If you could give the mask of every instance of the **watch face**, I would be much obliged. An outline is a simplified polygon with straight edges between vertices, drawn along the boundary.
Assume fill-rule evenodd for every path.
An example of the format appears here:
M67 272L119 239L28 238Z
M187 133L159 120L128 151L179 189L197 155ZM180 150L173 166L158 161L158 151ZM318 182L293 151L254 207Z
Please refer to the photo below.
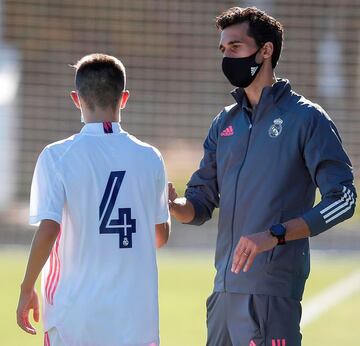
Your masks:
M282 224L278 224L271 227L271 232L276 236L281 236L285 234L286 230L286 229Z

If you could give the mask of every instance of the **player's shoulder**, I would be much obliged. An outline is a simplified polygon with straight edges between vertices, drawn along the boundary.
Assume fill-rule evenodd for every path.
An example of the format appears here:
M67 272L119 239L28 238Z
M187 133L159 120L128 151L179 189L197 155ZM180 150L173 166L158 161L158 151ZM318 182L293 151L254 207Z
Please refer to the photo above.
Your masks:
M238 104L237 103L233 103L233 104L223 107L212 120L210 128L210 133L217 133L219 129L226 120L226 119L232 115L236 112L238 108Z
M305 97L294 92L292 92L291 101L291 106L287 108L293 113L297 115L302 121L307 122L317 122L321 120L331 120L330 116L327 113L320 105L310 100Z
M50 160L54 163L60 160L73 146L80 138L79 134L75 134L67 138L54 142L51 143L45 146L40 155L41 158L45 158Z
M325 110L318 104L295 92L296 91L291 90L288 95L281 100L277 105L277 110L281 115L286 116L292 121L293 130L298 129L306 136L310 133L311 134L315 129L319 128L319 126L328 128L329 126L333 127L335 126L332 120Z
M150 144L139 139L135 136L130 134L128 134L128 139L130 143L130 144L137 153L141 154L150 158L151 159L158 161L158 160L162 160L162 156L160 150L156 147Z
M232 115L235 111L236 112L239 107L238 103L235 102L235 103L225 106L216 116L213 121L215 122L219 122L223 120L225 118Z
M235 103L225 106L222 112L220 112L219 116L224 116L236 110L236 108L238 105L239 104L235 102Z

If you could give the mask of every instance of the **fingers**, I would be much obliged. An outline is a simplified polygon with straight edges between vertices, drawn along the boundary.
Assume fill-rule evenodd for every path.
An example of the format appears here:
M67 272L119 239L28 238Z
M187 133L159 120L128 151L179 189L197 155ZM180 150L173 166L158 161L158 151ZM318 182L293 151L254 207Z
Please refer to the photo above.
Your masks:
M39 308L38 304L34 307L33 312L33 318L35 322L39 322Z
M257 254L255 251L251 251L253 252L250 252L249 257L248 257L243 270L245 271L243 272L247 272L250 268L252 265Z
M17 323L21 329L30 334L36 334L36 330L31 324L29 320L29 313L32 308L33 310L33 316L35 321L38 322L39 320L39 303L37 295L35 291L30 294L24 294L23 291L20 295L17 311Z
M17 323L21 329L30 334L36 335L36 331L35 329L30 323L28 318L29 310L26 310L22 311L18 311L17 314Z
M256 245L251 243L246 237L241 237L237 246L234 252L233 260L232 265L231 271L237 275L243 268L244 273L248 271L253 263L256 256L258 252L257 251Z
M234 252L232 266L231 270L233 273L237 273L240 271L244 264L247 259L247 254L248 256L249 252L246 252L247 247L247 243L245 237L241 237L237 246Z
M24 325L26 329L25 331L26 331L31 334L36 334L36 330L35 329L31 324L29 320L29 312L27 312L25 317L23 319Z
M242 250L239 250L239 254L237 256L237 261L233 261L232 270L233 273L238 274L240 271L244 266L247 261L250 254L250 250L246 249Z
M39 301L36 291L34 291L34 304L33 309L34 309L33 313L33 317L35 322L39 322L39 314L40 316L39 311L40 307L39 306Z
M174 201L174 200L179 197L178 196L172 182L170 182L168 183L169 199L170 201Z

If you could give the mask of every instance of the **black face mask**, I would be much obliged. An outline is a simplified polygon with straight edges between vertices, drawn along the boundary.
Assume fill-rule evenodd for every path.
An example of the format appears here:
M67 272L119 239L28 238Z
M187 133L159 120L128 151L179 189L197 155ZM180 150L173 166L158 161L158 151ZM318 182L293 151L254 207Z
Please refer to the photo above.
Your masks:
M258 64L255 60L256 55L260 49L253 54L247 57L241 58L236 58L224 57L222 63L222 69L224 74L233 86L244 88L249 86L255 78L261 67L262 63Z

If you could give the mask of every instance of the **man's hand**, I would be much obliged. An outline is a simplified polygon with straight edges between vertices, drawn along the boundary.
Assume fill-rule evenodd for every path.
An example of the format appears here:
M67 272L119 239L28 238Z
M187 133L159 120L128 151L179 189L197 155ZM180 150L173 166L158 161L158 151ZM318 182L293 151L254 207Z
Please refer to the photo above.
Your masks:
M178 221L184 223L189 223L194 219L195 215L195 211L193 206L191 202L186 199L185 197L179 198L176 192L175 188L171 182L169 182L168 185L169 197L168 195L169 202L169 206L170 214Z
M29 323L29 314L30 310L33 310L34 321L39 322L39 300L35 289L34 289L37 278L49 256L60 230L60 226L56 221L46 219L41 221L39 228L35 234L32 244L27 267L24 279L22 283L17 312L17 324L26 332L32 334L36 334L36 329Z
M36 330L29 321L29 314L30 310L33 310L33 317L36 322L40 321L39 320L39 301L37 293L34 288L29 290L21 289L17 310L17 323L21 329L30 334L36 334Z
M235 250L233 260L231 271L237 274L243 268L244 272L248 271L252 264L257 254L274 248L278 242L277 238L272 236L269 230L264 232L249 235L241 237ZM286 230L285 238L286 242L289 241L306 238L310 236L310 230L303 218L295 218L284 223Z
M272 236L269 231L265 231L260 233L252 234L246 236L242 236L239 241L234 253L231 271L234 273L238 274L243 267L243 272L247 272L251 266L256 256L260 253L271 249L276 246L278 241L277 238Z
M179 198L178 197L176 190L172 182L169 182L168 185L168 191L169 197L168 195L169 203L169 208L171 209L172 206L175 199Z

